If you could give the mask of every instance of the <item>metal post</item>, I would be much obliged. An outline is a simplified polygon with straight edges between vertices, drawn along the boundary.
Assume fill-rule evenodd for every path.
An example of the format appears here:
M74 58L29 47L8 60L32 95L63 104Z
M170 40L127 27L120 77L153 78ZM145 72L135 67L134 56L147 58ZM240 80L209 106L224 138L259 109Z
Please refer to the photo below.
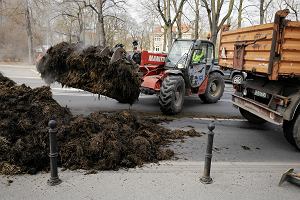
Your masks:
M215 129L215 125L212 121L208 126L209 131L208 134L208 140L206 152L205 161L204 171L203 175L200 179L200 181L204 184L211 184L213 181L211 177L210 176L211 164L212 156L212 152L213 144L214 134L213 130Z
M46 182L51 186L52 186L60 184L62 182L59 178L58 176L57 163L58 152L57 147L57 140L56 136L57 130L57 122L54 120L50 120L48 124L49 128L49 132L50 148L50 155L49 153L50 161L50 168L51 176L49 180Z

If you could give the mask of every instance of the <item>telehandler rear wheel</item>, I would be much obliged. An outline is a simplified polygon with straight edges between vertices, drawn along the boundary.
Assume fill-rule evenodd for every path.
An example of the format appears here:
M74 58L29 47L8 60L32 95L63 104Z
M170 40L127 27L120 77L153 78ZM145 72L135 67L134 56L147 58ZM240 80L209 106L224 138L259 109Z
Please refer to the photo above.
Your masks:
M159 100L160 108L163 113L167 115L173 115L178 113L181 112L184 100L185 90L185 84L184 80L182 76L171 75L169 76L168 76L163 80L162 85L160 89Z
M289 143L294 146L298 149L300 150L300 115L298 112L298 116L297 116L291 121L284 121L283 126L283 128L284 136Z
M216 103L222 96L224 92L225 85L224 80L221 74L217 73L213 73L209 75L209 77L207 87L205 93L201 95L199 95L200 99L205 103Z

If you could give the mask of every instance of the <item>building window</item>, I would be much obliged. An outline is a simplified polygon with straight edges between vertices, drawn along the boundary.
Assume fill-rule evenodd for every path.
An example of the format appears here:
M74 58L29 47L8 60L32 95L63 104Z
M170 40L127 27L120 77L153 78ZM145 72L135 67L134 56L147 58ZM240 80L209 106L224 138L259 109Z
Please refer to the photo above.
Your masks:
M155 51L158 52L160 51L160 47L159 46L155 46Z
M161 37L159 36L155 36L154 39L154 41L158 42L161 41Z

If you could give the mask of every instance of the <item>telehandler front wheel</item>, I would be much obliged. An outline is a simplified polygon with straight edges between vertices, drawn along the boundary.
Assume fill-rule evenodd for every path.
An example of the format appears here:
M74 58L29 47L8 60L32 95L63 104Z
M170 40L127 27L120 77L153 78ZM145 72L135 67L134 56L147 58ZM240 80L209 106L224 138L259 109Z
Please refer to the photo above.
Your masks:
M181 112L184 100L185 90L185 83L183 77L178 75L169 75L163 80L162 85L160 89L159 100L160 108L163 113L167 115L174 115L180 112Z
M224 79L220 73L213 73L209 75L208 82L206 90L204 94L199 95L200 99L205 103L215 103L223 96L225 85Z

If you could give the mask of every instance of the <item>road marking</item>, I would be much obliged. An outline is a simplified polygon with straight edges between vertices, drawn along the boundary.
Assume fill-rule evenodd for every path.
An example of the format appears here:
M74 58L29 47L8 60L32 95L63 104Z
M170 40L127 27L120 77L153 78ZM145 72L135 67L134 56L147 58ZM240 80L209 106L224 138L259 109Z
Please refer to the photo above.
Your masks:
M228 102L232 103L232 100L228 99L222 99L218 101L223 102Z
M20 76L9 76L9 78L14 79L14 78L17 79L36 79L43 80L39 77L34 77Z
M97 95L98 97L98 94L90 93L90 92L75 88L59 88L55 87L57 88L51 88L53 92L54 95L69 96L93 96ZM157 98L156 96L152 95L147 95L141 94L139 98L141 99L145 98ZM230 99L221 99L220 102L227 102L232 103L232 100ZM84 93L80 93L81 92L86 92ZM74 93L74 92L78 92L78 93ZM71 92L68 92L69 91Z
M74 88L52 88L50 89L55 90L68 91L77 91L80 92L78 91L83 92L88 92L80 89Z
M40 77L40 73L36 70L34 69L30 69L30 70Z
M6 67L19 69L28 68L34 68L34 65L8 65L4 64L6 65L0 64L0 67Z
M71 93L67 93L53 92L52 94L56 96L75 96L90 97L95 97L95 95L98 99L98 95L96 94L81 94Z
M199 120L210 121L210 120L223 121L230 121L245 122L249 120L244 119L229 118L212 118L214 117L210 118L198 118L196 117L191 119Z

